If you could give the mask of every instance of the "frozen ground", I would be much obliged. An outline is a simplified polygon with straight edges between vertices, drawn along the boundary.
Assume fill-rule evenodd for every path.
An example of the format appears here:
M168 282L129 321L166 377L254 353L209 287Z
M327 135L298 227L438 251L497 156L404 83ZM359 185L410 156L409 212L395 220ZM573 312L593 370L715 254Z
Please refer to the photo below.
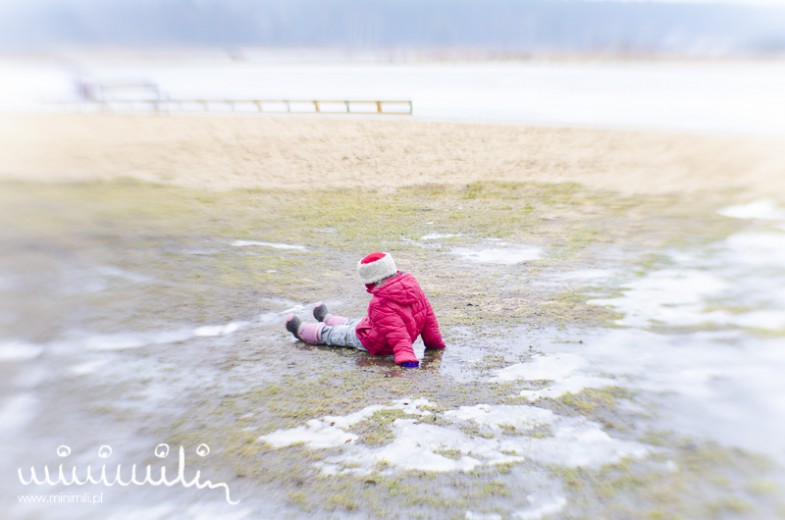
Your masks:
M475 518L642 518L671 515L771 518L781 515L785 458L785 318L785 208L763 200L741 205L718 207L700 218L729 226L730 232L698 241L679 241L635 255L636 247L592 246L580 254L555 248L561 231L532 233L533 242L491 239L450 218L436 219L386 244L401 249L400 263L415 263L441 314L449 349L436 355L415 347L424 362L419 370L405 371L357 352L302 346L284 332L281 322L286 312L308 313L308 301L286 297L308 283L314 298L335 295L329 305L348 314L362 311L362 292L347 286L355 257L323 245L324 226L298 241L253 222L251 234L212 236L196 225L177 230L161 220L139 218L132 234L112 227L132 223L80 223L75 234L52 223L5 233L8 254L1 264L0 441L14 448L1 461L3 506L12 518L208 518L349 518L413 516ZM228 505L222 490L138 486L134 488L87 486L103 493L101 505L19 504L16 496L33 492L16 478L16 470L66 462L78 467L137 463L177 471L176 446L188 450L188 462L213 481L226 483L238 505ZM563 320L538 315L567 297L582 313ZM160 443L173 447L168 458L156 455ZM262 278L235 281L234 270ZM209 445L209 455L193 454L200 445ZM504 308L527 299L533 307ZM56 485L46 494L74 491ZM102 446L111 446L111 456L101 457ZM337 275L322 274L327 266L340 271Z

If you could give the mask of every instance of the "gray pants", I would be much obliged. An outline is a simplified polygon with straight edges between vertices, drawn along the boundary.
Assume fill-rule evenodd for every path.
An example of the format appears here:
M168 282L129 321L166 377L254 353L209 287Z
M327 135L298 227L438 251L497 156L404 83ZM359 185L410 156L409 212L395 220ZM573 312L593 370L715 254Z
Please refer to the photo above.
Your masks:
M327 345L332 346L350 347L365 351L367 351L358 338L356 334L356 328L360 321L359 319L350 319L345 325L325 326L321 332L321 342Z

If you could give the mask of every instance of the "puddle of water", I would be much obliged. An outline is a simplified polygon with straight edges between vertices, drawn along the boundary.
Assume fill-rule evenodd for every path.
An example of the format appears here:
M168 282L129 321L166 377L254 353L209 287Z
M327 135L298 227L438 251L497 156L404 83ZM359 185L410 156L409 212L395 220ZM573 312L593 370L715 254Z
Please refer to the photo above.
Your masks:
M659 323L681 326L700 325L712 319L704 311L707 298L721 296L730 285L717 275L696 270L669 269L651 273L643 278L631 281L622 285L623 295L617 298L596 299L588 300L589 304L610 306L623 313L624 317L616 322L620 325L643 328Z
M184 342L196 338L209 338L227 336L247 328L252 324L247 321L233 321L222 325L203 325L192 328L183 326L177 329L164 331L128 332L112 334L92 334L84 331L66 333L63 339L44 345L27 345L17 342L5 344L0 358L1 362L4 356L15 356L23 358L27 356L35 356L43 350L53 350L62 351L66 350L77 351L83 349L94 351L114 351L136 349L153 346ZM279 313L266 313L259 316L259 323L270 323L274 320L279 320Z
M499 241L489 241L489 247L480 249L459 247L451 250L452 254L458 256L467 261L480 264L514 265L542 258L542 249L538 247L521 245L514 245Z
M530 370L525 362L499 371L497 378L516 380L518 375L529 375L548 380L544 388L533 390L524 389L521 393L533 402L546 397L557 397L569 391L574 393L582 388L598 386L619 386L635 391L642 391L662 401L657 413L662 426L685 434L714 439L724 444L766 453L785 464L785 385L781 375L785 369L785 349L781 340L751 340L738 333L700 333L677 335L666 335L631 329L612 331L580 332L583 344L565 343L545 343L537 346L546 355L535 359ZM567 359L566 368L560 366L560 360ZM606 374L613 374L613 379L607 379Z
M658 325L685 327L704 327L709 325L778 331L785 330L785 269L785 233L763 232L746 232L733 235L700 254L670 253L670 260L679 266L650 272L641 278L622 284L623 295L617 298L595 299L588 303L613 307L625 316L616 323L620 325L642 328Z

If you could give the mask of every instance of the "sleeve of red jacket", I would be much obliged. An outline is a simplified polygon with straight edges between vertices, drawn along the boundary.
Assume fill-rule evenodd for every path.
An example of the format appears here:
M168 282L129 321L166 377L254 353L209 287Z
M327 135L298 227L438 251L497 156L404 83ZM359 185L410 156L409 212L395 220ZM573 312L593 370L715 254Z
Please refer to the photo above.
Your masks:
M426 306L427 312L425 325L421 334L425 347L431 349L442 349L446 346L442 337L435 314L429 301L426 300Z
M385 315L379 320L378 324L385 333L388 344L392 347L394 355L394 362L399 365L402 363L412 361L417 363L418 359L414 353L411 341L409 337L404 323L401 317L395 311Z

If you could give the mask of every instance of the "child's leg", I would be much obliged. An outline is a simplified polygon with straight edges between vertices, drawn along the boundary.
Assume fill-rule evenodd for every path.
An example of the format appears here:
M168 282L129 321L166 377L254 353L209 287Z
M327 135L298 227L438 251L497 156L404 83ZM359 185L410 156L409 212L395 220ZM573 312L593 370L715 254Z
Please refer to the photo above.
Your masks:
M325 318L324 323L328 326L332 326L347 325L351 321L349 318L328 314Z
M360 350L366 350L357 337L356 332L356 327L360 320L356 319L351 321L347 319L346 323L332 326L328 325L322 329L320 337L321 343L331 346L339 346L356 348Z
M324 322L327 326L345 325L351 320L348 318L334 315L329 312L325 304L318 302L313 309L313 314L315 319L320 322Z

